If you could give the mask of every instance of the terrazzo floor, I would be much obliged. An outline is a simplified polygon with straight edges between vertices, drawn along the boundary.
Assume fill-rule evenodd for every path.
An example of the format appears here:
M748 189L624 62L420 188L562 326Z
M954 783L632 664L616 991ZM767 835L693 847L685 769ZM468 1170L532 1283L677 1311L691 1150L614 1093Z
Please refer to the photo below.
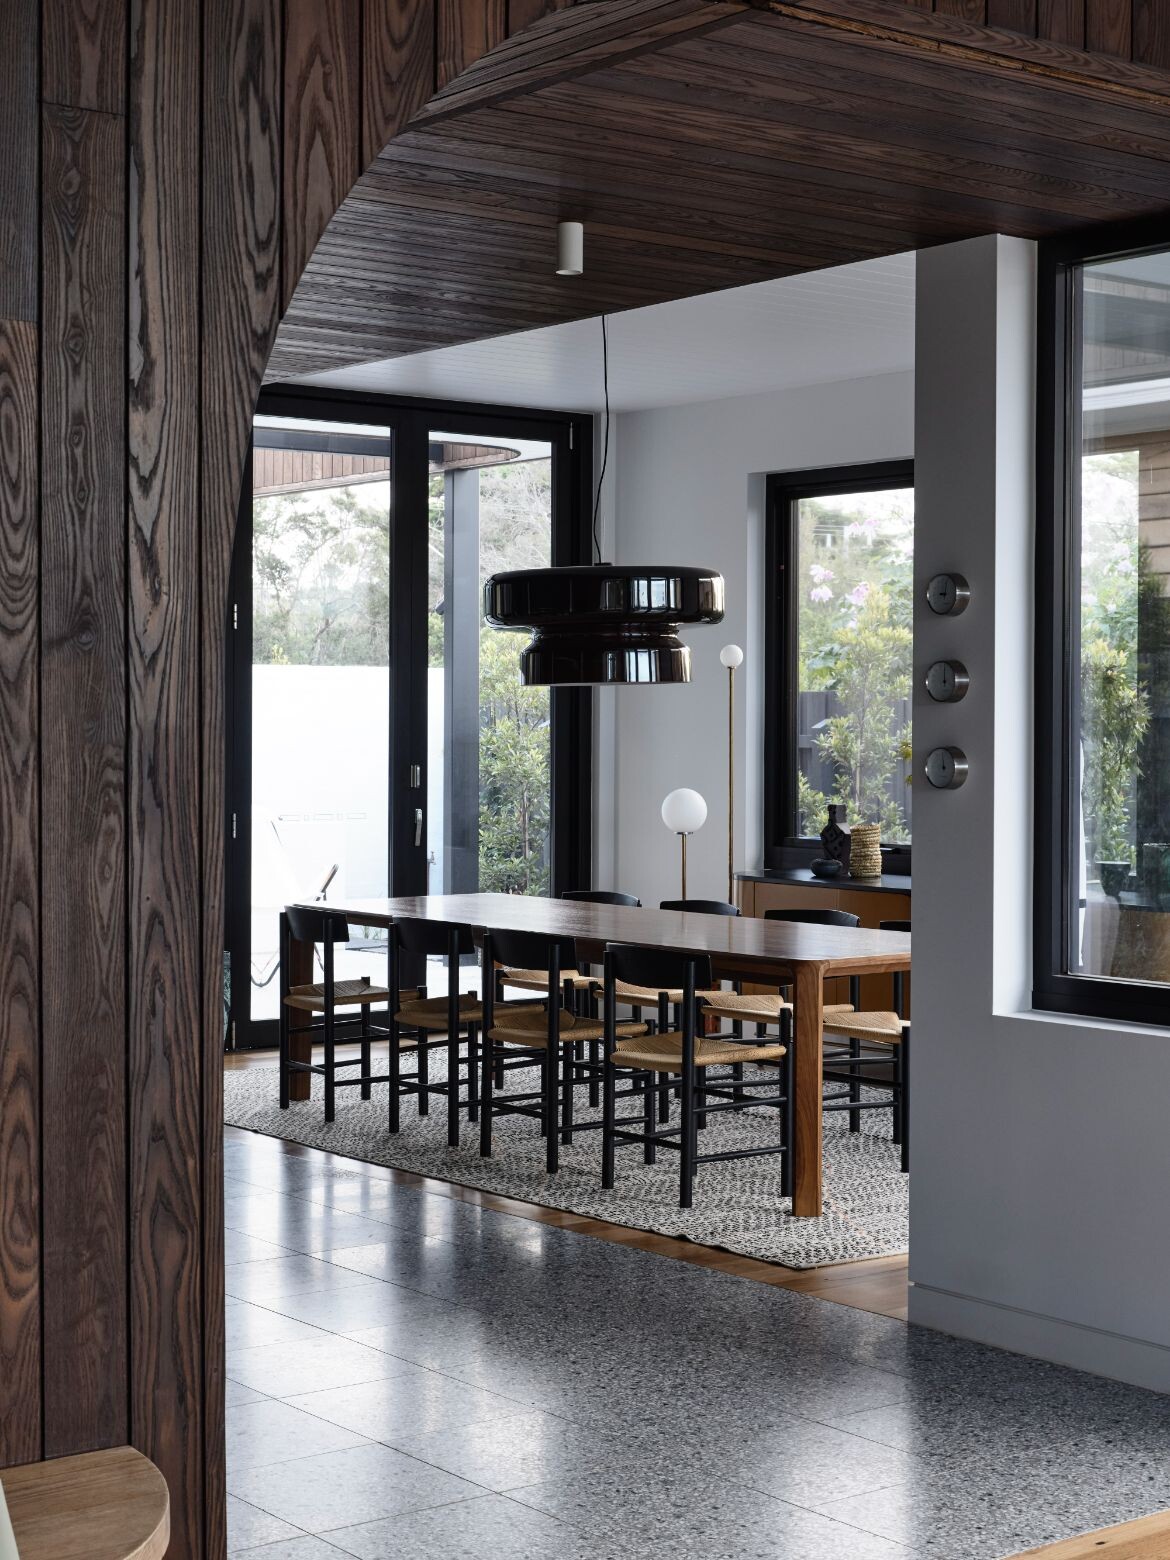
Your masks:
M394 1184L385 1170L229 1128L226 1141L229 1553L268 1560L639 1560L653 1554L719 1560L988 1560L1170 1506L1170 1399L916 1329L894 1320Z

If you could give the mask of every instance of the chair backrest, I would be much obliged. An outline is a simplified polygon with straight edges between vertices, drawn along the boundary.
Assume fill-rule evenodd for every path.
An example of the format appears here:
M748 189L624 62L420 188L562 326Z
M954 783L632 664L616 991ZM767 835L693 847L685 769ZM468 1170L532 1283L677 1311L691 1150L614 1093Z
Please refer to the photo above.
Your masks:
M690 979L693 989L710 989L713 985L712 965L709 955L684 953L673 950L629 944L607 944L605 958L606 982L621 981L660 992L681 988L685 990Z
M506 930L491 930L485 936L485 965L488 959L514 969L532 969L544 972L551 968L552 954L556 952L559 977L576 972L577 964L576 946L573 938L528 931Z
M618 891L596 890L568 890L561 893L562 900L632 908L641 908L641 902L636 896Z
M452 933L457 936L457 950L459 955L475 955L475 944L470 926L454 923L450 924L425 920L397 919L391 924L390 940L395 947L405 953L427 957L444 957L452 953Z
M884 920L879 922L879 929L890 931L911 933L911 924L910 920L896 920Z
M299 906L288 906L286 912L290 935L294 940L316 944L345 942L349 940L349 927L345 916L342 912Z
M834 909L772 909L765 912L765 919L800 924L843 927L856 927L860 925L860 917L851 913Z
M741 912L738 906L725 901L689 898L684 900L669 900L661 901L659 907L662 910L697 913L722 916L739 916Z

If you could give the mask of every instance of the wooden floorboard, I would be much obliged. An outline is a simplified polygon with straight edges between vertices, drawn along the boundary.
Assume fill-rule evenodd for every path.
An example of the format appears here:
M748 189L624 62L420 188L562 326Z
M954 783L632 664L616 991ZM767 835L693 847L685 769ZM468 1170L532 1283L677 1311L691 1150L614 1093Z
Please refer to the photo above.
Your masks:
M1165 1560L1170 1554L1170 1512L1162 1512L1138 1520L1022 1552L1015 1560L1041 1556L1046 1560L1086 1560L1090 1557L1098 1557L1102 1560Z
M812 1269L794 1269L691 1242L540 1205L390 1167L372 1164L367 1166L373 1177L529 1220L791 1290L839 1304L905 1321L908 1301L908 1258L904 1255L871 1259ZM224 1058L226 1070L273 1065L272 1052L234 1053ZM292 1155L317 1155L321 1150L282 1140ZM357 1054L356 1047L338 1047L338 1058ZM229 1134L244 1129L227 1128Z

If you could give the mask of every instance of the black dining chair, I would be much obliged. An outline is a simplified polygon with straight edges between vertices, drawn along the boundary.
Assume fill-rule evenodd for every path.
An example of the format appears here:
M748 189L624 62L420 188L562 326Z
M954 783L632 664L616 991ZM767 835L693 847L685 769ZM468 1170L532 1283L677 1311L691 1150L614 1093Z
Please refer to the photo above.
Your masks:
M824 1078L846 1082L849 1088L850 1129L859 1130L861 1109L892 1108L894 1142L901 1146L901 1171L909 1171L910 1022L905 1013L905 978L903 972L893 973L893 1002L891 1011L858 1010L848 1013L825 1013L824 1034L845 1042L845 1048L824 1053ZM861 1084L889 1091L889 1101L861 1101ZM879 930L909 932L912 924L907 920L880 921ZM841 1104L829 1105L827 1095L825 1108L843 1108Z
M659 907L662 910L697 913L730 917L741 915L739 907L729 902L716 900L687 898L683 899L661 901Z
M409 919L394 920L389 930L391 1035L390 1048L389 1132L399 1132L401 1096L415 1093L420 1117L428 1114L432 1094L447 1099L448 1146L458 1146L460 1132L459 1113L465 1103L471 1122L478 1119L478 1038L483 1019L483 1004L476 992L460 993L461 959L475 955L475 944L470 926ZM412 988L405 978L409 963L415 965L428 958L444 958L447 964L447 993L431 998L425 984ZM447 1070L444 1082L432 1082L429 1071L429 1052L438 1042L438 1035L446 1036ZM400 1067L403 1044L415 1046L417 1063L415 1073L405 1075ZM466 1043L466 1057L460 1048Z
M371 1047L374 1037L389 1035L388 1028L372 1025L371 1007L389 1001L389 990L371 985L369 978L335 979L335 947L349 941L350 933L346 916L337 911L291 906L280 917L279 1108L289 1109L291 1073L298 1071L315 1073L324 1077L324 1121L335 1120L335 1088L360 1086L362 1100L370 1100L373 1083L385 1081L385 1077L374 1078L371 1073ZM309 943L322 950L323 981L289 986L290 941ZM306 1034L320 1037L324 1048L322 1064L291 1059L291 1036ZM360 1047L358 1058L337 1060L336 1047L339 1040L358 1039ZM359 1076L337 1079L337 1068L360 1067ZM321 1014L320 1018L293 1025L293 1013ZM357 1014L338 1017L338 1009L356 1008Z
M703 1034L703 992L713 985L710 957L632 945L612 944L606 948L604 975L605 1067L603 1093L602 1187L612 1189L615 1183L615 1150L618 1145L642 1146L646 1163L653 1163L660 1146L680 1152L680 1208L692 1207L695 1172L702 1163L767 1155L782 1155L782 1195L790 1195L793 1124L790 1049L779 1043L761 1047ZM698 1133L704 1118L713 1113L761 1108L774 1108L780 1115L780 1141L747 1148L700 1153ZM680 1028L623 1039L616 1019L620 981L659 991L682 989ZM768 1076L741 1083L712 1075L712 1070L745 1062L779 1063L778 1083ZM681 1118L677 1127L655 1120L652 1096L671 1092L676 1077L681 1085ZM636 1115L617 1117L617 1087L619 1076L631 1079L631 1093L646 1095ZM653 1080L649 1087L639 1081L640 1074L649 1074Z
M602 1065L577 1054L581 1041L600 1043L605 1032L599 1022L574 1010L573 974L577 968L574 939L527 931L489 930L484 936L483 959L485 973L500 963L537 969L543 974L546 995L543 1001L497 1001L491 980L485 980L484 1042L480 1106L480 1154L491 1157L494 1119L508 1114L538 1118L546 1143L546 1170L551 1175L559 1169L559 1147L570 1143L575 1130L600 1127L601 1122L576 1123L573 1098L577 1085L590 1082ZM539 1091L503 1092L508 1072L528 1072L539 1068ZM645 1033L646 1025L628 1023L616 1026L616 1033L627 1039Z

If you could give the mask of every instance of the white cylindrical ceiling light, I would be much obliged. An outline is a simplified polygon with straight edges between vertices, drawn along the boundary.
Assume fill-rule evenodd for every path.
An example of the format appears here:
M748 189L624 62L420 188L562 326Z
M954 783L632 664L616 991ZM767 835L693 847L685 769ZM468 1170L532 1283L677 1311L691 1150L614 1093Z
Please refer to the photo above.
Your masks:
M561 276L577 276L584 273L584 234L583 223L576 221L560 221L557 226L557 258L556 275Z

